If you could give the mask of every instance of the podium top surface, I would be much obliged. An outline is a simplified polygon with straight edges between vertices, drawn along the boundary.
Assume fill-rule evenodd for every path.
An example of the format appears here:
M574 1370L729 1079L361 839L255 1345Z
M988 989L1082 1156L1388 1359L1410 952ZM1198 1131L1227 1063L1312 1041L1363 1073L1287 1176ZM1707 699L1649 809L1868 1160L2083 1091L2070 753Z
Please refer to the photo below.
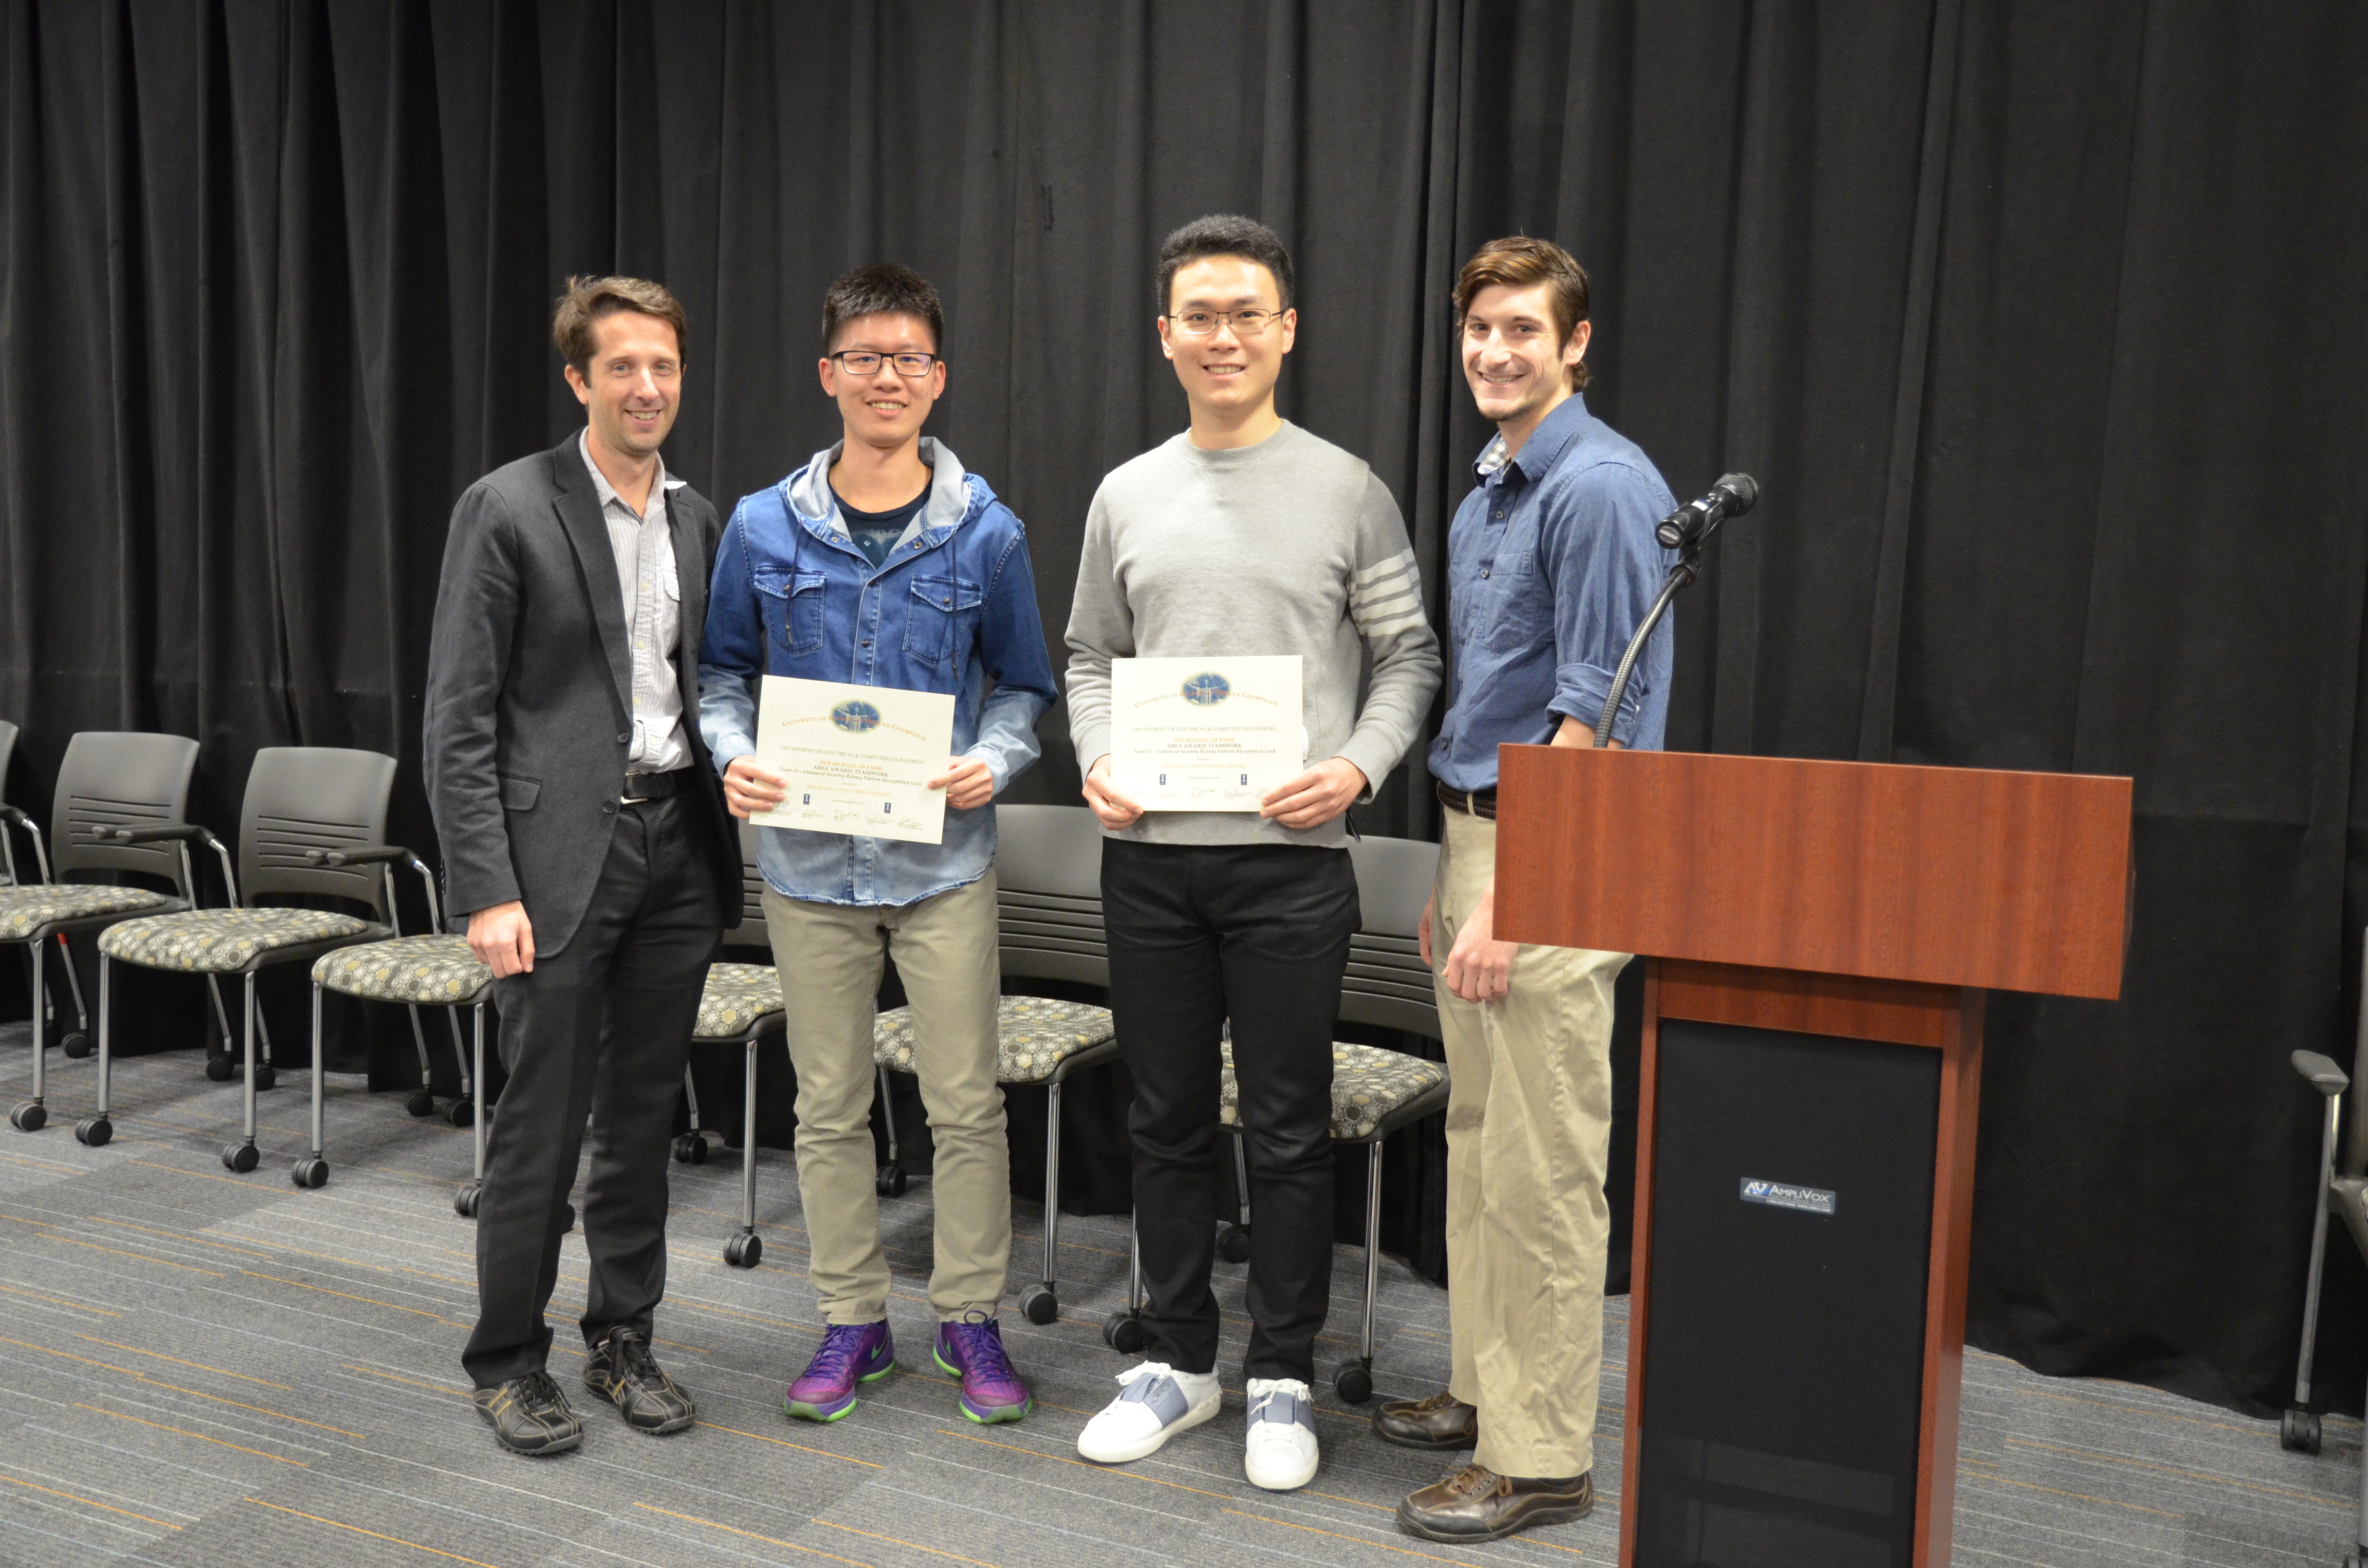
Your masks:
M1496 931L1500 938L1758 967L2110 999L2119 996L2130 892L2130 778L1727 756L1506 745L1500 749Z

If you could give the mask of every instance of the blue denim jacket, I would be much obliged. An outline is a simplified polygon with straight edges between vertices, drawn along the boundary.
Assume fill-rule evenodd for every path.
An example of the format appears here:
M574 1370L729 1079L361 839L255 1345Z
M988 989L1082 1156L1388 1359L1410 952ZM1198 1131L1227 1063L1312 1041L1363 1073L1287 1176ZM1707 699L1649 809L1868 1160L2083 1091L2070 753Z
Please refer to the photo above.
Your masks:
M1577 393L1549 414L1510 461L1495 437L1474 464L1478 485L1461 504L1451 527L1449 555L1450 706L1428 760L1433 776L1454 790L1479 790L1497 784L1499 744L1543 744L1568 715L1593 728L1622 653L1677 558L1655 539L1654 526L1676 506L1662 476L1639 448L1590 414ZM1646 642L1615 716L1611 738L1634 749L1660 749L1666 727L1673 643L1673 610Z
M756 687L762 674L951 694L955 698L953 752L986 762L998 794L1041 754L1034 723L1057 696L1046 650L1023 525L943 444L924 437L920 455L934 471L929 500L877 570L843 530L826 476L838 447L821 452L785 482L741 500L718 544L700 655L699 722L718 770L755 749ZM943 842L937 846L792 829L762 829L759 863L769 887L791 898L848 905L904 905L976 880L991 863L996 845L994 806L946 811Z

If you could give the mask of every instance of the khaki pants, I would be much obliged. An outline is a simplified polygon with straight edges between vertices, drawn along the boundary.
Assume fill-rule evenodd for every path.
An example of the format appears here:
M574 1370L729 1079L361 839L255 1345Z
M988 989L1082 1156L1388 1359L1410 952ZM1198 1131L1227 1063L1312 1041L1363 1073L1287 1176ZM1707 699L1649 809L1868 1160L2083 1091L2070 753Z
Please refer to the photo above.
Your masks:
M996 1078L999 972L995 877L991 869L978 881L905 906L843 906L764 893L768 933L788 1003L787 1044L797 1078L796 1153L801 1199L811 1246L811 1274L826 1323L860 1325L885 1318L891 1275L880 1240L871 1110L874 1096L873 1019L884 954L893 953L916 1016L916 1070L933 1139L934 1265L928 1297L941 1321L974 1311L996 1313L1005 1290L1011 1238L1008 1158L1003 1096Z
M1610 1054L1615 979L1631 955L1524 945L1517 951L1506 996L1479 1005L1464 1002L1435 984L1452 1085L1446 1125L1450 1166L1446 1229L1451 1289L1452 1393L1481 1412L1475 1462L1514 1477L1569 1477L1591 1470L1602 1350L1602 1299L1610 1216L1603 1190L1612 1112ZM1435 887L1434 967L1441 975L1457 930L1477 903L1495 869L1496 823L1450 808Z

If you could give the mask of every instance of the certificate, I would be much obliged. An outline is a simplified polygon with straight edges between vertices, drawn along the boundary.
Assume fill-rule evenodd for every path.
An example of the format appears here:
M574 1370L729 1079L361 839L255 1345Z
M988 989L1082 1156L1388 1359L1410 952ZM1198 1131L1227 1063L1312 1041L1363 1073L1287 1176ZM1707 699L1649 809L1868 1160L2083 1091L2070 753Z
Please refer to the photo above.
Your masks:
M1119 658L1111 664L1112 735L1111 775L1118 790L1148 811L1257 812L1269 790L1304 770L1305 732L1303 724L1301 657L1247 656Z
M924 787L948 768L955 700L951 695L767 676L762 680L756 739L756 760L782 776L787 789L782 806L750 817L759 825L936 844L941 844L946 791Z

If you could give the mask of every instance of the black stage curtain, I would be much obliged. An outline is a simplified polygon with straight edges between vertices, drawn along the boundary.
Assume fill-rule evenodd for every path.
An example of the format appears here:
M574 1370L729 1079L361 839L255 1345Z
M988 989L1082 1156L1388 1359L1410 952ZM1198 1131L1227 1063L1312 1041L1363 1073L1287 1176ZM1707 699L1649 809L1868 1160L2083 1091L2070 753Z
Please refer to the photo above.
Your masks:
M1059 642L1086 505L1101 472L1178 427L1182 401L1153 343L1152 256L1168 226L1212 209L1257 213L1293 243L1304 288L1285 412L1368 458L1405 505L1438 602L1443 529L1484 435L1457 381L1447 301L1455 265L1482 239L1520 229L1561 239L1595 271L1595 406L1651 451L1681 495L1731 467L1758 473L1768 494L1679 608L1676 747L2135 775L2138 915L2123 1002L1994 999L1983 1123L1971 1337L2049 1372L2115 1374L2258 1413L2282 1403L2294 1353L2317 1103L2284 1063L2303 1045L2348 1056L2368 865L2362 703L2363 221L2368 197L2368 12L2357 6L1946 0L1690 5L1365 0L663 6L485 0L8 0L0 36L6 232L0 244L0 711L27 727L12 799L40 801L74 729L154 726L204 740L200 815L229 826L252 751L288 742L379 747L404 760L401 835L429 840L416 780L419 688L438 552L452 499L475 474L552 441L578 420L544 335L564 274L620 269L666 279L691 310L690 378L669 461L722 504L777 479L834 434L812 373L820 291L844 266L893 256L931 275L949 301L951 394L934 426L1030 524L1048 632ZM1423 1255L1438 1199L1436 1149L1404 1165L1392 1244ZM1402 773L1361 817L1366 831L1429 835L1435 814ZM1019 799L1072 801L1076 774L1057 712ZM2329 1330L2321 1368L2357 1402L2360 1336ZM2358 1322L2362 1271L2339 1243L2333 1324Z

